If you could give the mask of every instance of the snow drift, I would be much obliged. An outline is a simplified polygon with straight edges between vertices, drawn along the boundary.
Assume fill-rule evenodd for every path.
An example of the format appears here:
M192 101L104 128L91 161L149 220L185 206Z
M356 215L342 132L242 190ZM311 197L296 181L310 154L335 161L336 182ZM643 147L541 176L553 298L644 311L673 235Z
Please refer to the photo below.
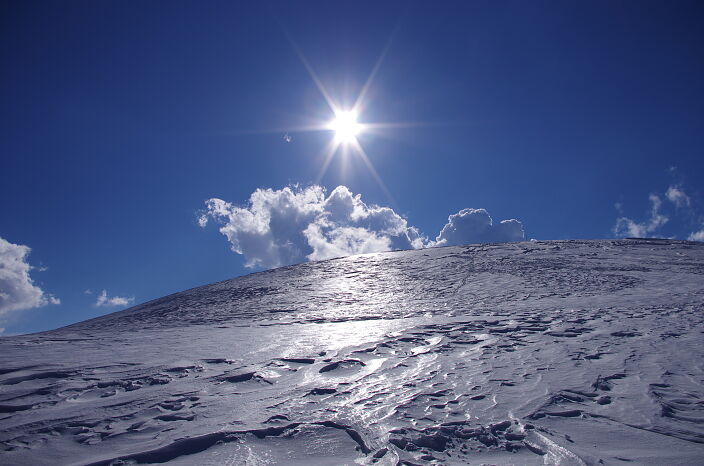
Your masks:
M0 338L0 462L4 464L266 464L624 464L696 464L704 457L704 353L702 320L704 253L703 244L662 240L536 242L465 246L363 255L281 268L185 291L106 316L41 334Z

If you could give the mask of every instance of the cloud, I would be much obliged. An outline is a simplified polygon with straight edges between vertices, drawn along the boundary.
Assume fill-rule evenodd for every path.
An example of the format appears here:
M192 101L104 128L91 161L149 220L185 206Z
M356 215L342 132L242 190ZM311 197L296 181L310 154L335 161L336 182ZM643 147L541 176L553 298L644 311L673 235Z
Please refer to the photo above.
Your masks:
M48 304L60 304L60 300L52 295L44 292L41 288L35 285L29 274L32 267L26 260L31 249L24 245L13 244L0 237L0 314L12 311L23 310L44 306Z
M618 237L638 237L661 236L673 238L687 236L688 240L700 241L704 240L704 227L702 227L702 216L698 209L699 201L698 197L686 193L680 182L669 185L664 193L651 193L649 197L650 207L646 219L640 222L623 215L623 206L619 203L614 204L619 215L612 231ZM661 230L667 223L669 232L679 231L679 235L664 236ZM693 229L700 230L691 232L688 236L685 232ZM677 168L670 168L669 172L674 172Z
M355 254L405 249L417 249L430 246L492 241L514 241L523 239L522 225L516 220L505 221L495 226L484 209L464 209L455 220L462 228L449 228L445 236L441 234L436 241L430 241L391 208L365 203L359 194L353 194L346 186L339 186L329 193L321 186L314 185L304 188L293 186L278 190L258 189L250 196L247 205L240 207L220 199L206 200L206 210L198 217L199 225L204 228L211 219L222 225L219 230L228 240L233 251L244 256L246 266L269 268L312 260L319 260ZM472 228L466 223L467 215L475 220L476 228Z
M700 241L704 242L704 229L691 233L688 237L688 241Z
M126 306L134 302L134 297L129 298L116 296L110 297L107 294L107 292L104 288L98 296L95 305L97 307L125 306Z
M651 206L648 217L645 221L639 223L627 217L619 217L613 229L614 234L619 237L646 237L650 234L654 233L669 221L669 218L661 213L662 203L661 198L656 194L650 194L649 199Z
M691 203L690 197L678 186L670 186L666 192L666 196L669 201L673 203L679 208L685 207L689 207Z
M474 243L505 242L522 241L525 236L521 222L515 219L504 220L495 225L487 210L466 208L448 217L448 222L443 228L433 244L435 246L444 246Z

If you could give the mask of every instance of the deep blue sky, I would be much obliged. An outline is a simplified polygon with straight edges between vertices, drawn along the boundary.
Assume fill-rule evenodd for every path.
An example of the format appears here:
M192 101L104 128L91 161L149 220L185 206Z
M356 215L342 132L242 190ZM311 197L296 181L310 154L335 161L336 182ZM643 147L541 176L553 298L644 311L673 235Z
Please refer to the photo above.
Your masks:
M96 297L83 291L107 289L110 295L133 296L138 303L173 292L250 272L215 228L199 228L196 215L205 200L214 197L243 204L254 190L315 182L329 132L294 134L290 144L282 140L285 129L332 116L284 31L295 42L339 103L352 102L390 38L389 50L372 85L361 120L428 124L359 137L394 200L390 200L359 160L351 157L345 173L337 157L320 183L330 189L343 183L369 203L388 205L433 238L451 215L464 207L485 208L496 219L517 218L523 222L529 239L612 238L619 202L626 216L642 222L647 216L650 192L663 194L670 184L679 186L691 197L691 211L675 216L659 234L681 238L698 229L704 141L704 13L701 2L563 2L490 1L427 2L139 2L5 2L0 9L0 208L0 238L33 248L28 262L49 269L30 273L38 287L59 297L63 303L1 315L0 324L9 334L53 328L118 309L94 307Z

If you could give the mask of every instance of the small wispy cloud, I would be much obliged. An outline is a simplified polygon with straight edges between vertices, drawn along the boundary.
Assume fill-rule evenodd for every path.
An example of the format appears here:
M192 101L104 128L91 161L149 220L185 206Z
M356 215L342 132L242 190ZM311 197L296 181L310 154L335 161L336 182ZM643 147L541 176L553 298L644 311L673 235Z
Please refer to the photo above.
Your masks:
M663 194L653 193L649 195L650 207L644 220L638 221L623 215L623 207L622 203L616 203L615 206L620 215L617 219L612 232L618 237L637 237L662 236L662 228L671 221L679 220L681 229L683 224L688 225L690 229L697 218L701 219L696 210L694 199L685 190L681 184L671 184ZM704 223L700 230L692 232L687 236L687 240L698 241L704 241ZM676 167L671 167L667 170L671 173L676 173Z
M691 199L684 191L680 186L670 186L666 192L666 196L669 201L673 203L679 208L690 207L691 203Z
M134 302L134 297L129 297L111 296L113 297L108 296L107 292L104 288L98 296L95 305L97 307L107 307L122 306L126 306Z
M650 194L649 199L651 205L647 219L641 222L637 222L627 217L623 216L618 218L613 229L615 235L621 237L645 237L657 232L663 226L669 221L669 218L661 213L662 201L660 197L656 194Z
M703 229L695 232L693 232L688 236L688 240L693 241L704 241L704 227Z

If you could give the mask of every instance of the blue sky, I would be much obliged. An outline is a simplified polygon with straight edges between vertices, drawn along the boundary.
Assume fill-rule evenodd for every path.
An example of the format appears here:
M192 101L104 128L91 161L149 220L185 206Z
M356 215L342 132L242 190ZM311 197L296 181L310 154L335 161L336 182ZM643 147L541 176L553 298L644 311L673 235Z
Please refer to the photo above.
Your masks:
M280 258L260 255L261 236L242 246L247 228L239 214L251 215L250 195L269 188L278 203L287 185L298 203L306 189L323 189L320 199L296 206L315 210L310 219L280 227L272 238L299 245L292 260L329 257L351 234L361 249L398 245L418 232L421 246L443 244L439 232L453 221L492 218L497 231L501 220L518 219L527 239L610 238L632 232L685 239L704 230L701 199L704 137L704 10L699 2L483 2L20 2L0 9L0 155L0 206L5 268L15 274L0 280L0 287L25 287L24 299L0 309L0 327L8 334L44 330L86 319L175 292L281 263ZM360 123L393 123L399 126L359 133L358 139L386 190L355 151L336 153L322 178L318 179L331 131L295 132L296 128L330 120L334 115L301 59L297 47L339 108L351 107L376 63L380 64L364 100ZM363 216L331 221L343 204ZM334 208L327 200L339 184L348 187ZM208 199L221 199L228 213L207 210ZM395 233L379 230L381 222L394 222ZM476 238L466 226L467 236L456 234L454 242ZM324 246L311 245L317 231Z

